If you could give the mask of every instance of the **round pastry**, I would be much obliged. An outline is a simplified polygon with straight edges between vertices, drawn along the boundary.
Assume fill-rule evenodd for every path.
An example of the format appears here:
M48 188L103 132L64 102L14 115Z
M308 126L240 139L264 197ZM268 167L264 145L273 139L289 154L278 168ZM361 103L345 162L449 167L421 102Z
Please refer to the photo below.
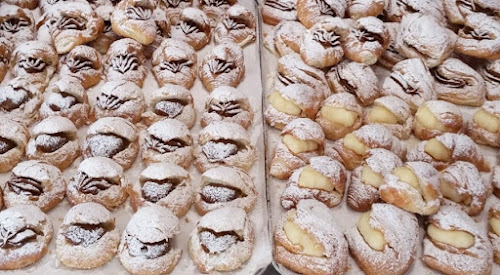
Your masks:
M333 94L321 103L321 107L316 116L316 122L321 126L326 137L331 140L336 140L343 137L347 134L361 127L363 118L363 109L358 103L355 96L349 93L343 92Z
M246 129L251 125L254 117L254 113L250 104L247 96L235 88L227 86L222 86L215 89L208 97L205 104L205 111L202 113L200 122L202 127L204 127L216 121L221 121L235 123L240 125Z
M31 12L27 11L20 7L13 5L7 4L5 0L5 2L0 4L0 37L2 37L9 41L14 45L20 45L25 42L30 41L35 39L35 22Z
M105 58L105 66L106 76L108 80L116 81L117 80L123 80L133 82L141 88L147 73L146 65L146 59L143 53L143 46L134 40L129 38L123 38L112 43Z
M38 111L43 100L42 93L44 89L43 85L35 79L29 75L23 75L10 80L6 86L0 87L0 115L10 118L26 126L30 125L38 119Z
M253 227L250 220L243 209L232 207L225 207L209 212L200 219L192 232L188 242L189 253L193 261L199 270L203 273L210 273L216 271L232 271L237 269L250 259L253 250L255 237Z
M170 24L168 18L166 17L166 13L163 9L159 8L155 8L152 16L155 23L157 29L154 41L150 44L144 47L144 52L145 56L149 59L151 58L155 50L160 46L164 39L170 37Z
M80 154L80 149L77 131L77 129L73 122L67 118L59 116L53 116L45 119L36 125L32 130L31 138L27 145L26 152L26 156L31 159L43 161L53 165L63 170L70 166L73 162Z
M218 121L210 124L200 131L198 139L198 144L193 153L195 157L195 164L198 171L203 172L207 170L221 165L225 165L230 167L239 168L247 172L257 159L255 146L251 144L249 135L243 127L238 124L228 122Z
M290 210L280 218L277 225L274 233L275 261L295 272L307 275L312 275L343 274L348 269L348 245L342 232L331 217L329 210L324 204L315 200L302 200L298 204L296 209Z
M111 16L111 25L114 32L121 36L131 38L144 45L150 45L154 40L157 33L157 26L153 17L153 11L155 8L156 4L149 0L124 0L117 4Z
M238 2L237 0L201 0L198 4L198 8L205 12L208 17L210 21L211 26L213 27L223 19L223 17L227 10Z
M434 77L434 85L438 99L448 101L456 104L472 106L481 106L484 102L486 93L485 82L479 73L461 60L454 58L448 58L440 65L432 69L431 73Z
M489 228L488 237L492 245L494 258L495 263L500 263L500 203L497 202L490 208L488 213L489 219Z
M454 0L443 0L443 6L446 16L451 23L462 25L465 23L465 17L470 14L475 13L483 13L491 17L500 16L500 3L495 1L481 0L458 1Z
M423 254L422 261L431 268L447 274L490 274L493 262L493 256L492 247L485 232L482 225L477 224L472 218L458 208L451 206L442 206L439 211L428 219L427 234L423 241Z
M294 171L288 180L286 188L282 192L280 201L283 208L288 210L296 207L300 201L308 199L315 199L323 203L330 208L334 207L342 201L347 180L347 172L341 163L326 156L318 156L310 159L309 164Z
M194 193L189 174L186 170L179 166L167 163L155 163L146 167L140 174L139 180L128 186L128 190L131 205L135 211L145 206L158 205L167 208L173 212L176 216L181 217L185 215L190 208L194 200Z
M269 104L264 114L266 120L269 125L278 129L282 129L294 119L303 117L307 118L314 119L319 110L322 98L312 87L304 84L289 84L291 85L281 87L268 95Z
M68 76L77 78L85 90L99 83L102 73L102 66L100 54L94 48L84 45L80 45L72 49L64 58L59 72L60 78L68 77Z
M38 7L39 4L39 0L6 0L2 2L4 2L8 4L15 5L25 9L29 9L32 10Z
M127 197L126 189L128 184L124 176L122 167L112 160L104 157L90 157L81 162L76 173L68 183L66 193L69 202L74 205L86 202L94 202L99 203L110 209L114 209L123 203Z
M389 173L398 167L404 166L400 158L393 153L385 149L377 148L368 150L367 154L361 165L357 167L352 171L350 183L347 192L347 205L352 209L356 211L367 211L371 209L372 204L380 201L379 187L384 184L384 177Z
M487 63L479 69L479 71L484 80L486 88L487 93L486 94L488 100L500 100L500 60L495 60Z
M158 206L152 205L138 210L130 220L122 235L120 245L118 249L118 255L121 263L127 271L133 274L168 274L173 270L180 259L183 251L176 246L174 237L180 233L178 218L168 209Z
M150 125L165 118L176 119L184 123L189 128L194 126L196 119L196 115L193 104L193 99L189 90L181 86L169 84L167 84L162 87L152 92L150 97L149 110L143 113L142 117L147 125Z
M385 0L352 0L348 2L348 6L346 12L347 16L348 16L352 19L356 20L363 17L375 16L376 17L381 14L384 10Z
M465 17L465 26L458 30L458 38L455 45L455 52L478 58L493 60L500 58L500 22L495 20L493 17L490 17L483 13L471 13Z
M347 18L347 23L349 26L349 33L342 37L344 53L347 58L351 60L371 65L375 64L384 51L389 47L389 33L383 21L375 17L364 17L355 21Z
M245 74L245 68L243 51L239 46L232 44L223 44L216 46L208 53L204 57L199 68L199 77L206 89L210 92L216 88L222 86L227 86L236 87L242 80Z
M102 55L106 54L109 48L112 43L120 38L120 36L113 32L111 21L111 15L114 10L114 5L102 5L95 8L95 12L103 19L104 25L102 33L94 40L88 43L91 46L97 50Z
M385 8L384 13L385 18L389 21L396 22L401 22L403 17L406 15L415 13L419 14L428 15L433 17L439 20L440 22L445 23L446 19L445 13L441 1L437 2L432 0L386 0Z
M216 44L227 43L234 43L242 47L246 46L246 45L255 41L256 37L256 22L253 13L243 6L239 5L234 5L228 9L214 29L214 40Z
M325 142L325 137L321 127L319 124L307 118L299 118L294 120L293 120L285 126L281 132L279 142L274 148L273 156L271 161L270 170L271 175L279 179L288 179L294 170L307 165L312 157L323 155L323 153Z
M294 21L298 20L296 7L297 3L297 0L265 0L261 8L262 18L263 22L267 24L273 25L277 25L281 22L290 21Z
M189 44L196 50L202 49L205 45L209 43L211 39L211 28L209 19L207 15L202 11L196 8L188 8L183 9L179 19L176 25L171 27L171 38L183 41Z
M1 37L0 38L0 83L4 78L8 71L11 57L13 49L14 49L14 44L9 40L5 38Z
M378 83L378 79L372 68L366 64L360 63L354 61L350 62L345 61L334 67L325 75L331 90L336 93L340 93L345 92L354 94L358 99L362 106L367 106L372 104L376 98L379 98L380 90Z
M0 123L0 173L4 173L9 171L24 157L25 149L29 139L29 132L27 128L23 125L5 116L1 116L2 123Z
M395 22L384 22L389 34L389 45L388 47L379 58L377 62L381 66L389 70L392 70L392 67L397 63L405 59L405 57L399 54L399 53L396 49L396 41L398 34L400 30L400 24Z
M476 143L488 145L494 147L500 147L500 100L493 101L486 101L481 108L474 113L472 121L467 124L467 133Z
M135 126L130 122L122 118L116 117L106 117L98 120L89 127L85 141L82 147L82 154L84 158L97 157L103 157L112 159L124 169L129 169L134 162L138 154L139 148L137 130Z
M144 140L142 154L142 159L147 164L161 162L165 162L175 164L185 168L189 167L193 159L192 153L193 149L193 142L188 127L183 123L177 120L166 118L155 123L150 126L143 135Z
M40 82L44 88L45 88L49 80L56 71L58 63L58 57L57 53L51 45L40 41L29 41L21 44L15 49L12 55L11 66L13 66L11 72L14 77L26 75L30 76L30 83L36 82Z
M456 133L461 133L464 127L464 123L461 112L454 104L439 100L430 100L419 106L415 114L415 118L413 122L413 132L416 137L422 140L427 140L447 132Z
M391 132L396 138L407 140L411 135L413 117L411 113L409 105L401 99L395 96L383 96L375 100L373 107L367 110L364 115L364 124L381 124Z
M116 253L120 240L120 235L119 230L115 225L115 220L111 214L105 207L100 204L92 202L88 202L75 205L67 212L61 225L56 240L56 249L57 259L64 265L71 268L82 269L90 269L100 267L112 259Z
M0 212L0 229L2 240L0 247L0 270L12 270L25 267L31 265L41 259L48 252L48 246L53 234L53 228L49 217L37 207L30 205L19 205Z
M153 73L160 87L167 84L172 84L184 86L186 89L190 89L193 85L196 78L196 70L197 58L196 53L190 45L182 41L171 39L165 39L154 53L152 59Z
M191 0L162 0L157 4L166 12L167 18L170 22L170 24L174 25L177 24L181 16L182 12L185 8L191 7L193 5L193 1Z
M101 91L96 100L95 116L98 118L109 117L121 117L129 120L133 123L138 123L141 119L141 115L145 107L144 96L141 88L132 82L130 82L123 80L119 80L115 81L109 81L101 87Z
M263 42L265 47L275 54L282 56L293 53L299 53L303 38L305 34L307 29L299 22L295 21L282 21L277 25L268 33Z
M367 274L374 275L380 275L387 274L400 275L405 274L414 261L419 243L419 226L417 218L412 214L397 208L389 204L381 204L377 203L372 205L371 211L364 213L359 219L356 227L346 233L349 249L359 267Z
M345 0L297 0L297 16L299 20L306 28L310 28L316 23L326 18L336 17L343 18L347 7L347 1Z

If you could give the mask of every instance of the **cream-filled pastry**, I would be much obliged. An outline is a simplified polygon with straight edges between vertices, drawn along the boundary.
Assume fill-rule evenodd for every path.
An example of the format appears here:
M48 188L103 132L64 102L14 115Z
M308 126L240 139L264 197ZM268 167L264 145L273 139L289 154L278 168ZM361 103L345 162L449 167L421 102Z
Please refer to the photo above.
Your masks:
M297 16L299 20L305 27L310 28L316 23L326 18L337 17L341 18L344 17L347 6L348 1L344 0L297 0L297 4L296 6L297 12Z
M476 111L473 116L472 121L468 122L467 127L467 133L476 143L488 145L494 147L500 147L500 100L495 100L493 101L487 101L483 104L481 108Z
M0 38L0 83L4 79L10 67L10 61L12 53L14 49L14 44L10 41L5 38Z
M150 60L154 52L161 44L164 40L170 37L170 24L168 19L166 16L166 12L162 9L158 7L154 9L152 16L156 26L156 33L154 41L151 44L144 46L144 55Z
M500 198L500 165L498 164L494 166L493 171L491 178L491 182L493 189L493 194L499 198Z
M447 132L456 133L461 133L464 127L464 123L461 112L454 104L445 101L437 100L432 100L424 103L425 104L420 105L415 114L415 118L413 122L413 132L416 137L423 140L427 140Z
M79 80L84 88L87 89L97 84L101 80L102 72L102 66L101 57L98 51L89 46L83 45L79 45L72 49L64 58L62 62L62 66L60 68L59 75L63 78L68 77L73 77Z
M229 43L225 43L216 46L208 53L204 57L199 67L199 77L206 89L210 92L216 88L222 86L229 86L234 87L238 86L244 77L245 73L244 57L242 49L237 45Z
M234 5L228 9L214 29L214 40L216 44L227 43L234 43L242 47L246 46L246 45L255 41L256 37L256 22L252 12L243 6L239 5Z
M441 2L438 2L430 0L386 0L384 11L385 18L389 21L396 22L401 22L404 16L410 14L417 13L431 16L435 18L444 23L446 22L445 14Z
M20 45L25 42L30 41L35 39L35 21L31 12L24 9L16 5L12 5L7 3L7 1L0 4L0 36L12 43L12 46L16 46Z
M465 17L465 26L458 30L458 38L455 47L455 52L477 58L492 60L500 58L500 22L489 16L483 13L471 13Z
M199 50L209 43L211 39L211 29L210 22L209 18L206 13L196 8L192 8L188 7L188 8L183 9L177 24L171 27L171 38L175 39L180 40L187 43L192 46L195 50Z
M141 121L141 115L145 107L144 96L140 87L135 84L135 83L123 80L108 81L101 87L100 92L96 99L95 109L94 110L96 118L111 117L119 117L124 118L134 123Z
M106 77L108 81L116 81L120 80L134 82L137 86L142 87L145 78L147 73L146 64L146 59L143 52L143 46L138 42L129 38L123 38L112 43L104 60L104 65Z
M375 100L372 108L366 110L364 116L364 124L379 124L385 126L394 136L405 140L409 138L411 134L413 118L408 104L403 100L395 96L383 96Z
M22 124L6 116L0 116L2 121L0 125L0 173L4 173L9 171L15 166L19 163L24 156L26 147L30 136L29 130Z
M276 25L281 22L294 21L298 20L297 15L297 11L296 7L297 3L297 0L265 0L261 8L262 17L264 23L272 25Z
M52 45L41 41L29 41L24 43L23 43L17 47L12 54L11 64L12 67L11 72L14 77L26 75L30 77L30 84L39 83L41 87L45 88L47 86L50 79L57 70L58 62L58 55Z
M488 215L488 220L489 228L488 237L492 245L493 250L493 254L495 263L500 263L500 203L496 202L489 210Z
M158 6L165 10L167 17L171 24L175 25L178 21L184 9L192 6L193 4L193 0L163 0L158 2Z
M491 17L500 16L500 3L495 1L483 0L471 0L465 1L447 0L443 0L443 6L447 17L450 22L454 24L463 25L465 22L465 17L470 14L475 13L483 13Z
M292 53L299 53L302 41L307 29L300 22L294 21L283 21L278 24L268 33L263 42L264 46L273 53L281 57L282 56ZM295 1L297 0L290 0Z
M0 115L7 117L26 126L30 125L38 119L39 115L38 111L43 100L44 83L42 86L39 82L33 82L34 79L28 75L22 75L11 80L4 86L0 87Z
M216 121L221 121L235 123L240 125L246 129L253 123L254 113L250 104L247 96L235 88L227 86L222 86L215 89L209 96L205 104L205 109L201 116L200 122L202 127L204 127Z
M201 0L198 4L198 8L202 11L206 13L210 21L211 27L215 27L217 23L218 23L222 20L225 13L230 8L238 2L237 0Z
M197 56L195 50L190 45L185 42L173 39L165 39L154 53L152 59L153 73L160 87L169 84L173 84L182 86L189 90L192 87L196 78L196 72Z
M144 45L149 45L154 41L157 33L157 26L154 19L153 14L156 4L157 3L149 0L125 0L119 2L116 6L111 16L111 25L114 32L121 36L131 38Z
M494 60L486 63L484 66L480 67L479 72L483 78L485 83L486 89L486 96L488 100L500 100L500 60Z
M88 45L96 49L102 55L106 54L111 44L122 37L113 32L111 21L111 16L114 10L114 5L102 5L95 8L95 12L96 12L98 16L102 18L104 23L104 27L102 32L95 40L91 41Z

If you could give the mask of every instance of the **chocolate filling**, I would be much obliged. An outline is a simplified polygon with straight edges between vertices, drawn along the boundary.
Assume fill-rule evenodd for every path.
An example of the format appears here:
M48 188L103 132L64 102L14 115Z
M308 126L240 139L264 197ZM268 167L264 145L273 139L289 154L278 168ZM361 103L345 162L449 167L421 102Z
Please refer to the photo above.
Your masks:
M335 71L335 75L339 83L346 91L350 93L355 94L357 90L357 87L353 85L351 85L351 83L342 76L341 71L345 67L342 65L338 65L338 67L334 69Z
M113 70L123 74L129 71L131 71L138 70L139 66L139 64L137 56L133 53L129 53L125 54L120 54L114 57L111 61L111 67Z
M0 136L0 155L6 153L17 146L17 144L13 141L11 140Z
M278 73L277 75L277 79L284 85L286 86L297 83L300 83L300 81L294 79L293 77L285 76L281 73Z
M166 153L170 153L175 151L180 148L182 148L189 145L187 143L180 139L175 138L168 141L164 141L152 135L149 135L146 139L146 145L148 149L151 149L156 151L162 154Z
M493 17L498 16L498 12L491 8L481 6L480 3L477 3L473 0L457 0L456 3L457 6L460 7L476 12L485 14Z
M160 257L166 254L170 251L171 247L169 241L170 240L165 240L153 243L142 243L139 239L129 235L127 235L126 240L130 256L137 257L143 257L147 259L155 259Z
M129 7L126 9L126 13L129 19L136 20L140 20L142 21L150 19L153 13L152 9L148 8L150 7L134 6L136 7Z
M384 43L384 39L378 34L371 32L370 32L364 28L359 28L361 29L356 29L352 30L352 31L354 35L359 41L363 43L368 42L377 42L381 45L385 44Z
M110 133L108 134L101 134L95 135L87 139L88 147L91 155L95 157L98 156L102 157L111 158L128 147L130 143L128 140L120 136Z
M90 246L94 244L99 240L109 231L114 230L114 225L111 223L107 224L103 223L99 224L87 224L77 223L69 226L67 228L62 234L68 242L74 245L86 247Z
M287 2L285 4L285 1L277 0L268 0L263 4L266 6L283 11L294 11L295 9L295 3L291 2L293 1Z
M313 34L313 40L320 43L324 48L335 47L340 46L340 36L336 34L336 33L332 31L328 31L324 29L317 29Z
M86 25L87 23L86 19L81 17L77 18L68 16L63 16L58 19L53 19L52 23L57 29L62 30L77 30L81 31L86 29Z
M159 64L160 69L165 70L172 71L170 72L176 73L181 72L182 69L188 67L186 68L190 68L193 64L194 63L190 60L180 60L176 61L166 61Z
M163 2L166 6L168 8L176 8L181 4L179 3L186 2L190 2L187 0L163 0Z
M104 35L106 33L112 32L112 28L111 21L105 20L104 23L104 27L103 31Z
M54 134L41 134L37 136L35 140L36 148L37 150L42 152L45 153L51 153L59 149L66 144L69 140L66 134L64 133L58 133Z
M24 69L27 73L38 73L43 71L46 65L46 63L41 59L31 57L28 57L21 59L17 65Z
M43 187L42 183L37 180L31 178L13 175L7 183L8 186L11 191L19 195L31 197L36 197L40 196L43 192ZM36 200L38 198L32 198Z
M200 32L201 28L194 22L189 20L187 20L179 22L179 28L187 35Z
M142 186L141 191L143 198L150 202L155 203L168 196L175 188L181 181L177 179L167 178L168 179L158 180L148 179Z
M215 7L219 7L223 5L228 5L228 2L225 0L202 0L202 3L207 6Z
M465 26L461 31L462 33L466 35L467 38L471 38L475 40L481 41L482 40L492 40L494 39L489 32L484 30L474 29L468 26Z
M22 29L22 28L27 27L29 26L29 22L26 20L22 18L9 18L11 19L5 21L1 24L0 25L0 30L12 33L16 33Z
M228 73L232 70L235 69L234 63L230 61L223 60L215 58L210 60L206 63L211 73L216 74Z
M36 240L38 234L33 229L26 227L22 228L16 232L12 232L5 228L4 226L0 225L0 248L5 249L13 249L21 247L25 244Z
M500 72L497 72L491 69L485 68L483 75L484 77L485 78L492 82L495 82L500 83Z
M95 69L92 61L83 57L76 57L72 58L69 58L66 62L66 64L72 73L77 73L78 71Z
M207 157L210 162L218 162L222 161L229 156L237 154L240 148L236 141L225 139L221 139L217 140L213 140L206 143L202 145L202 150Z
M402 74L396 71L395 71L391 73L390 78L396 82L396 84L400 86L404 92L410 95L419 95L418 90L418 89L414 87L408 82L406 80Z
M434 68L430 70L432 74L435 78L437 82L446 86L453 88L462 88L466 86L467 86L467 82L463 79L457 78L459 77L452 78L448 78L442 74L440 72L439 66L438 68Z
M247 26L247 22L246 22L243 20L236 18L225 18L222 22L227 29L230 30L238 30L245 29Z
M23 104L29 100L29 93L25 89L19 88L6 87L2 89L0 89L0 110L2 110L8 112L12 111L18 108Z
M97 195L100 191L103 191L108 189L114 185L115 185L115 183L105 178L93 178L89 176L84 172L80 171L78 174L78 179L77 190L82 193L87 194Z
M125 103L126 101L121 99L117 96L110 94L101 93L97 98L97 102L96 104L100 109L107 110L115 110L121 107L121 105Z
M199 233L200 240L202 248L206 253L218 254L223 252L230 248L233 245L239 241L244 241L240 236L233 231L216 232L210 229L202 229Z
M51 94L47 100L48 105L50 109L56 112L63 110L69 109L70 108L76 104L79 103L75 97L69 94L64 92L59 92L61 93L55 93Z
M173 118L177 117L180 113L182 113L183 109L186 104L184 101L175 99L169 99L171 100L167 100L159 101L159 102L155 104L154 110L155 114L169 118Z
M222 184L214 183L210 183L203 187L200 193L202 200L208 203L224 203L232 201L245 195L237 188L226 186Z
M243 110L240 105L237 101L228 101L226 102L214 102L210 104L208 111L210 113L216 113L221 116L226 117L232 117L242 112Z
M326 1L322 0L315 0L315 1L319 8L321 14L324 15L329 15L334 17L338 17L339 16L336 12Z

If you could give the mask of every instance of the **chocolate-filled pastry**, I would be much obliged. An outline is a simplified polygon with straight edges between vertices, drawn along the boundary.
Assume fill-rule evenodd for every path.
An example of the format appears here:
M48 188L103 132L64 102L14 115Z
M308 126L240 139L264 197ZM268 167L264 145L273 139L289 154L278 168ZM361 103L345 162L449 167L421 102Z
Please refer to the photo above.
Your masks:
M419 58L430 68L436 67L449 57L453 52L456 39L456 35L450 30L441 25L439 21L434 16L416 13L412 13L403 17L397 37L395 47L400 54L409 58Z
M99 203L110 209L114 209L123 203L127 197L126 187L129 185L124 176L122 167L111 159L103 157L91 157L82 161L79 165L75 175L71 179L68 183L66 193L69 202L74 205L86 202L94 202Z
M80 154L80 149L76 126L67 118L59 116L53 116L43 120L32 129L31 138L27 145L26 152L26 156L30 159L43 161L53 165L63 170L70 166L73 162Z
M263 42L265 47L273 53L281 57L282 56L293 53L299 53L302 41L307 29L299 22L295 21L282 21L277 25L268 33Z
M295 272L307 275L312 275L343 274L348 268L348 247L347 242L342 232L331 217L329 210L324 204L315 200L302 200L298 204L296 209L290 210L280 218L277 225L274 233L275 261Z
M115 225L115 220L110 211L100 204L92 202L88 202L73 206L66 214L59 230L56 240L56 249L57 259L64 265L71 268L80 269L90 269L100 267L112 259L116 253L120 240L120 235L119 230Z
M377 64L389 70L392 70L392 67L397 63L405 59L407 59L399 53L396 49L396 42L398 34L400 30L400 24L396 22L384 22L384 24L387 28L389 35L389 46L382 54L378 59Z
M499 198L500 198L500 165L498 164L494 166L493 171L491 178L491 183L493 187L493 194Z
M382 125L390 131L396 138L407 140L411 135L413 117L411 113L409 105L403 100L395 96L383 96L375 100L372 108L366 110L364 116L364 124L378 124Z
M316 116L316 122L320 124L326 137L331 140L336 140L343 137L347 134L361 127L363 119L363 109L358 103L355 96L349 93L342 92L333 94L321 103L321 107Z
M16 46L28 41L35 40L35 21L30 11L27 11L20 7L13 5L5 3L0 3L0 36L11 42L12 44Z
M5 38L1 37L0 38L0 83L4 78L10 66L9 66L12 53L14 49L14 44L9 40Z
M486 96L488 100L500 100L500 60L494 60L487 62L484 66L480 67L479 72L483 78L485 83L486 91Z
M27 75L23 75L10 80L6 86L0 87L0 115L8 117L26 126L30 125L38 119L38 111L43 99L42 93L44 89L40 83L36 83L37 80Z
M196 50L202 49L205 45L209 43L211 39L211 30L210 21L207 15L202 11L196 8L192 8L188 7L183 10L178 21L176 25L171 27L171 38L183 41L189 44Z
M376 17L381 14L384 10L385 0L348 0L348 6L346 12L347 16L352 19L356 20L363 17L375 16Z
M117 4L111 16L111 25L114 32L121 36L131 38L144 45L150 45L154 40L157 33L157 26L153 17L153 12L155 8L156 4L149 0L124 0Z
M25 267L33 264L42 258L48 251L48 246L53 234L53 229L52 224L48 216L35 206L29 205L19 205L0 212L0 235L2 241L0 247L0 270L12 270Z
M95 115L97 118L108 117L121 117L129 120L133 123L138 123L141 119L141 115L145 107L144 96L141 88L132 82L129 82L125 80L119 80L115 81L110 81L103 85L99 94L96 99Z
M419 243L419 226L418 221L414 214L409 213L390 204L377 204L372 205L371 211L364 213L359 219L356 227L348 231L345 235L348 242L350 252L358 265L366 274L380 275L387 274L401 275L406 273L414 261Z
M242 80L245 74L245 68L243 50L237 45L228 43L229 44L221 44L212 48L212 50L204 56L199 68L199 77L206 89L210 92L216 88L222 86L226 86L237 87Z
M455 45L455 52L478 58L492 60L500 58L500 22L489 16L483 13L473 13L466 16L465 21L465 26L458 30L458 38Z
M389 33L383 21L375 17L365 17L357 20L345 19L349 25L349 31L341 40L345 55L348 59L359 62L364 63L368 65L372 65L376 63L378 59L389 46Z
M275 146L270 167L270 175L279 179L287 179L292 174L294 170L307 165L312 157L323 155L323 153L325 142L325 137L320 125L312 120L307 118L299 118L294 120L293 120L285 126L281 132L279 143Z
M486 90L483 78L481 76L478 72L462 61L455 58L448 58L440 65L432 69L431 73L434 77L434 86L438 99L448 101L455 104L473 106L481 106L485 100Z
M142 207L155 204L169 209L178 217L184 216L190 208L194 200L194 193L189 174L186 170L179 166L167 163L155 163L146 167L140 174L139 180L128 186L128 191L132 208L136 211Z
M376 98L380 97L380 89L378 83L378 79L372 68L365 64L353 61L349 62L345 61L330 69L330 71L325 75L331 90L336 93L346 92L354 94L358 99L362 106L367 106L372 104Z
M451 164L457 161L465 161L474 164L481 172L489 172L490 170L489 164L485 160L482 151L478 145L468 136L463 134L445 133L429 140L422 141L416 145L412 151L409 151L407 157L408 161L424 161L430 163L439 170L441 170L447 167Z
M95 85L100 81L102 73L102 64L100 55L97 50L89 46L83 45L79 45L72 49L64 58L62 62L62 66L60 68L59 74L61 78L68 77L74 77L80 81L82 86L87 89Z
M442 3L431 0L386 0L385 8L384 13L385 18L389 21L396 22L401 22L403 17L406 15L416 13L431 16L439 20L440 22L445 23L446 21L445 13L442 6Z
M198 171L203 172L207 170L221 165L225 165L230 167L239 168L247 172L257 159L255 146L251 143L249 135L243 127L238 124L222 121L218 121L210 124L200 131L198 140L198 144L193 153L196 159L195 164Z
M145 56L149 59L151 58L155 50L160 46L164 39L170 37L170 24L168 19L164 10L160 8L156 8L153 12L152 16L157 28L156 35L154 40L151 44L144 46L144 52Z
M195 203L195 208L199 215L203 215L214 210L226 207L237 207L243 209L248 213L251 212L257 199L257 193L255 185L251 177L241 170L240 169L223 166L217 166L219 167L212 168L204 172L201 177L201 182L197 191Z
M82 154L84 158L97 157L104 157L112 159L126 170L133 164L138 154L139 149L137 129L132 123L122 118L116 117L106 117L98 120L89 127L85 140L82 147Z
M193 149L193 142L188 127L183 123L178 120L166 118L153 124L147 129L143 135L143 141L142 160L147 164L161 162L176 164L185 168L189 167L193 159L192 153Z
M104 60L105 70L107 79L112 81L123 80L133 82L141 88L147 73L146 64L146 59L143 53L143 46L135 40L128 38L123 38L112 43Z
M347 7L347 0L297 0L297 4L296 6L297 12L297 16L299 20L305 27L309 29L316 23L326 18L336 17L343 18Z
M0 116L2 123L0 123L0 173L4 173L9 171L24 157L25 149L29 139L29 130L22 124L11 119L7 116Z
M181 86L169 84L167 84L162 87L152 92L150 97L149 110L142 114L142 118L147 125L150 125L165 118L176 119L184 123L189 128L194 126L196 119L196 115L193 104L193 99L189 90Z
M255 237L252 223L242 208L226 207L209 212L199 220L191 234L188 244L189 252L191 258L199 270L203 273L210 273L216 271L232 271L237 269L250 259L253 250Z
M468 122L467 127L467 133L476 143L488 145L494 147L500 147L500 100L493 101L486 101L480 109L475 112L473 116L472 121Z
M344 54L340 41L342 36L347 34L349 30L349 26L340 18L333 17L335 18L326 18L312 26L309 30L307 30L303 38L300 48L300 54L305 63L316 68L326 68L335 65L341 61Z
M357 167L352 171L350 184L347 190L347 205L352 209L356 211L369 211L373 203L380 202L379 187L385 183L384 178L385 176L396 168L404 165L400 158L390 151L381 148L369 149L368 153L360 166Z
M491 17L500 16L500 3L496 1L482 0L469 0L465 1L447 0L443 0L443 7L447 17L450 22L454 24L463 25L466 21L465 17L473 13L483 13Z
M406 59L393 66L391 74L384 79L382 86L382 95L391 95L399 97L409 104L412 113L416 111L418 107L426 101L436 99L436 93L434 89L434 81L427 67L423 62L423 61L417 58L410 59Z
M352 170L360 165L370 149L381 148L391 151L396 154L399 158L404 159L406 152L406 143L400 140L391 133L388 129L381 125L377 124L362 125L362 127L348 134L343 138L336 141L333 145L328 147L325 151L325 154L337 160L341 161L348 170Z
M300 201L307 199L315 199L323 203L330 208L334 207L342 201L347 180L347 173L343 165L337 161L325 156L320 156L311 158L309 164L294 171L288 180L287 185L281 196L281 206L285 209L295 208Z
M210 21L211 26L214 27L223 19L223 17L227 10L238 2L237 0L200 0L198 4L198 8L205 13L208 17Z
M296 7L297 3L297 0L265 0L261 8L262 17L264 23L272 25L276 25L281 22L290 21L294 21L298 20Z
M191 0L162 0L158 2L158 6L162 8L166 12L167 18L170 22L170 24L174 25L177 24L181 16L182 12L185 8L191 7L193 5L193 1Z
M214 40L216 44L227 43L234 43L242 47L246 46L246 45L255 41L256 37L256 24L254 16L252 12L243 6L239 5L234 5L226 11L220 22L216 26L214 30Z
M427 233L423 241L423 255L422 260L427 266L431 268L447 274L490 274L493 262L493 257L492 246L489 241L485 230L464 212L458 208L451 206L442 206L439 211L428 219Z
M201 116L200 122L202 127L204 127L216 121L221 121L235 123L240 125L246 129L253 123L254 113L250 104L247 96L235 88L226 86L222 86L215 89L209 96L205 104L205 109Z
M415 118L413 122L413 132L416 137L422 140L427 140L447 132L456 133L462 133L464 127L464 123L460 109L452 103L440 100L430 100L419 106L415 114Z
M118 255L121 263L127 271L133 274L168 274L173 270L180 259L183 251L174 244L176 235L180 233L178 218L169 210L163 207L153 205L140 209L133 215L123 233L118 251Z
M268 95L269 104L264 114L267 123L273 127L278 129L282 129L294 119L304 117L314 119L320 107L322 99L321 95L315 91L312 87L304 84L289 84L291 85L281 87Z
M38 7L39 3L39 0L4 0L5 3L18 6L25 9L29 9L32 10Z
M489 210L488 214L489 220L488 218L489 228L488 237L492 245L494 258L495 263L499 264L500 262L500 202L496 202Z
M26 75L30 76L31 82L29 83L40 82L45 89L50 79L57 69L58 63L58 57L57 53L51 45L40 41L29 41L23 43L16 48L13 53L11 63L12 68L11 72L14 77Z
M167 84L172 84L184 86L186 89L190 89L193 85L196 78L196 72L197 56L195 50L188 44L182 41L171 39L165 39L157 50L153 53L152 62L153 69L152 70L157 81L160 87Z
M103 6L95 7L95 11L98 15L98 16L102 18L104 23L104 27L102 33L94 40L87 44L91 46L97 50L102 55L106 54L111 44L115 41L121 38L120 36L113 32L111 21L111 15L114 10L114 5L101 5Z

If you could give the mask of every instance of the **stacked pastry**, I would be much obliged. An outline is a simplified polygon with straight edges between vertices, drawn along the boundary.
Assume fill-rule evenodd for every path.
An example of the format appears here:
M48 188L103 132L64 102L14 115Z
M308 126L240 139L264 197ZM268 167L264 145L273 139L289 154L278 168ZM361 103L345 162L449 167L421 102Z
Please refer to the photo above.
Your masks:
M347 272L349 254L365 274L405 274L417 261L446 274L489 274L493 266L493 250L498 261L496 242L498 207L490 208L490 238L480 229L487 224L485 204L499 200L491 195L491 184L500 195L500 170L485 158L486 152L498 152L500 137L499 131L500 107L496 94L499 90L500 35L500 4L495 1L359 0L265 0L261 7L266 33L264 45L278 60L267 89L267 106L265 118L269 126L280 131L270 130L268 136L274 143L268 172L272 177L272 200L277 200L282 209L273 211L282 217L274 225L274 260L284 267L301 274L341 274ZM354 228L342 231L348 225L352 211L363 212ZM424 223L427 232L423 241L419 234L419 228ZM345 212L340 205L344 198L350 211ZM469 216L481 216L479 224Z

